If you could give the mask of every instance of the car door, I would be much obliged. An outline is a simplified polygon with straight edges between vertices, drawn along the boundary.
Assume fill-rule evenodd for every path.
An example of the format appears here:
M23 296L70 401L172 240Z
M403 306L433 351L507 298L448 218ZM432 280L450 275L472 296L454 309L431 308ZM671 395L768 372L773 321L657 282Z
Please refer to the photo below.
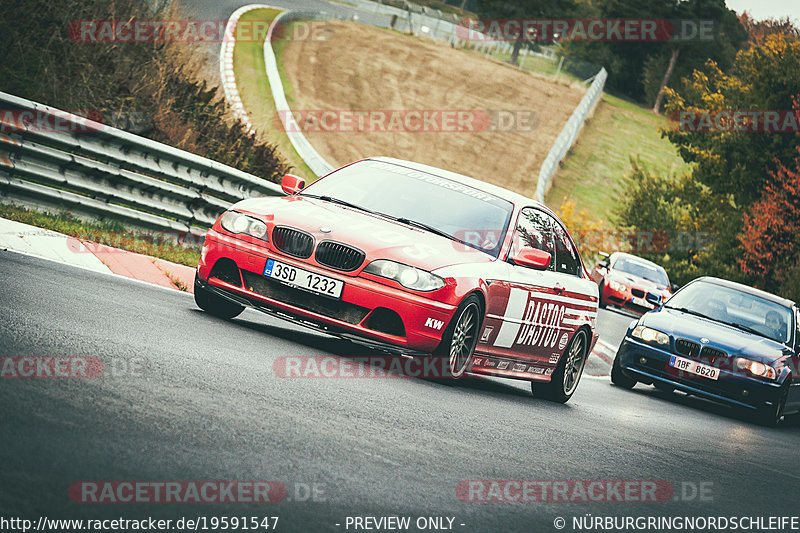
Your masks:
M582 267L576 250L563 227L556 219L543 210L535 207L528 207L521 210L515 229L509 257L512 258L523 247L536 248L550 253L552 257L548 270L537 270L514 264L509 264L508 279L492 290L507 293L507 301L497 328L487 334L485 329L481 350L496 356L530 361L549 371L554 367L577 328L596 319L596 302L591 302L591 296L597 293L596 285L590 280L582 278Z

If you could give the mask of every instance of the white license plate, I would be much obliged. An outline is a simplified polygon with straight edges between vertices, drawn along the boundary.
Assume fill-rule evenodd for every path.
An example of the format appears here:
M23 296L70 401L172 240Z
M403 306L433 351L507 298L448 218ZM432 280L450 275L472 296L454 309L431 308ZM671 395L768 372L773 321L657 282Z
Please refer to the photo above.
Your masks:
M643 298L633 297L632 300L633 303L640 306L646 307L651 309L655 306Z
M304 289L315 293L322 294L336 298L340 298L344 287L344 282L330 277L324 276L289 265L280 262L273 259L268 259L265 268L264 275L280 281L289 285Z
M718 380L719 376L719 369L687 359L676 356L671 356L669 363L669 365L677 369L714 380Z

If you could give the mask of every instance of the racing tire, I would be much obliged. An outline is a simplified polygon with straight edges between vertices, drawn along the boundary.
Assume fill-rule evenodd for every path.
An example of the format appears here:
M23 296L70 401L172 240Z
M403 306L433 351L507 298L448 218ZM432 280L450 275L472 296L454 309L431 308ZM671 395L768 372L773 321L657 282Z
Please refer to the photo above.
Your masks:
M790 380L787 379L784 385L779 390L773 405L759 409L755 414L756 416L756 422L765 427L774 427L778 425L783 415L783 411L788 397Z
M442 378L452 380L461 378L471 367L483 318L483 313L480 299L473 294L467 296L458 306L449 325L443 336L442 341L435 355L441 358Z
M532 395L558 403L565 403L571 398L578 386L588 355L589 342L587 332L581 328L573 337L560 360L553 374L549 383L543 383L531 382Z
M194 289L194 298L196 303L199 308L208 313L219 318L226 319L231 319L239 315L244 311L244 307L221 297L213 293L200 285L196 274Z
M800 413L796 413L789 415L783 415L784 423L787 425L796 427L800 426Z
M627 389L632 389L636 385L637 381L625 375L622 370L619 361L619 357L617 354L613 362L611 372L611 382L616 386Z

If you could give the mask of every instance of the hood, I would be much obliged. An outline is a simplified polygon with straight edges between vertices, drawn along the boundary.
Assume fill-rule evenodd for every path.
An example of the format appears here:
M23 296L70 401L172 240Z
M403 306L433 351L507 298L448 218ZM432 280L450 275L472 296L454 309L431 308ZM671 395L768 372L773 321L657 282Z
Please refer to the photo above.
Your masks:
M640 277L636 275L616 270L611 270L608 275L609 279L622 283L628 286L642 289L648 292L661 293L667 293L672 294L668 287L660 287L654 282L645 278Z
M789 350L786 346L776 341L704 318L689 314L673 309L662 307L644 315L639 323L668 334L676 338L682 338L704 344L699 340L704 337L710 341L705 345L725 351L729 356L740 356L766 363L771 363L787 354Z
M258 198L245 200L233 206L236 210L245 211L258 216L267 222L303 230L313 235L317 242L331 240L355 246L366 253L365 264L377 259L388 259L430 271L455 264L489 262L494 259L489 255L444 237L355 209L317 199L298 196L272 198Z

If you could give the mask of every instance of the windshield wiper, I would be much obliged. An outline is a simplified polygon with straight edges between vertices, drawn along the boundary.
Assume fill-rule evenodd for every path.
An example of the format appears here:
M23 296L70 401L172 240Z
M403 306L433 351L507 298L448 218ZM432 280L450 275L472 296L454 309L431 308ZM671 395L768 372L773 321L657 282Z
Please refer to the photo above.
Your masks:
M319 199L325 201L338 204L343 206L348 207L366 212L372 214L380 214L373 211L358 205L337 198L324 195L318 195L303 194L302 196Z
M706 315L690 309L683 307L663 306L669 309L672 309L687 313L696 316L716 321L718 321L712 317Z
M779 342L783 342L775 338L748 326L741 324L737 323L733 323L723 322L725 324L747 332L775 341Z
M451 235L439 229L417 221L408 219L403 217L389 217L401 223L422 229L446 238L460 242L463 242Z

